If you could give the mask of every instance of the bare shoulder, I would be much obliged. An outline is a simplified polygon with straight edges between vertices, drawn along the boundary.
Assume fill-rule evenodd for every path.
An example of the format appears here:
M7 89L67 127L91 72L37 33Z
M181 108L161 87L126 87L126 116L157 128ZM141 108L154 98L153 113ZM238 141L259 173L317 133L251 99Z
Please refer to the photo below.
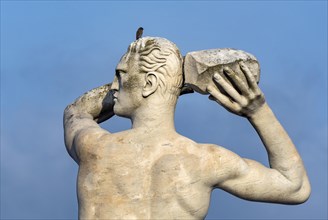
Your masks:
M230 157L229 158L237 156L238 158L238 155L228 149L223 147L219 145L206 143L198 143L198 148L205 153L206 153L212 156L210 157L215 157L215 158L219 157L222 159L226 157Z
M233 152L221 146L213 144L201 143L197 143L191 140L186 138L186 142L190 142L189 143L188 149L198 156L198 162L197 166L202 170L202 177L205 183L209 186L213 187L217 187L223 182L237 174L234 172L240 172L243 167L245 167L245 162L240 156Z
M108 131L100 127L87 127L80 131L76 136L75 143L73 144L81 145L81 146L86 144L87 145L91 144L89 143L93 143L96 141L100 139L108 138L112 136Z
M112 135L111 133L104 129L99 126L95 127L87 127L83 129L80 130L75 136L73 140L73 148L77 158L77 160L79 164L84 161L88 161L90 154L97 154L101 146L102 145L106 143L106 142L109 143Z
M202 157L209 159L212 157L216 158L220 156L220 157L224 157L226 155L228 156L235 155L233 152L221 146L215 144L203 143L198 143L186 137L182 136L180 136L179 140L181 144L184 148L188 149L189 152L193 152L196 153Z

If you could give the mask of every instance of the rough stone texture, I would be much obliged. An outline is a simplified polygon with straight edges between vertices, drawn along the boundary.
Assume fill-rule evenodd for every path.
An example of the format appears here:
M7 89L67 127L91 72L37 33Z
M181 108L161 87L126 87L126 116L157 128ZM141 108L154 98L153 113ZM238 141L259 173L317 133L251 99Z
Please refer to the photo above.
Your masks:
M240 72L239 61L243 61L248 67L254 75L258 83L259 82L260 76L260 67L256 57L244 51L228 48L222 49L214 49L191 52L187 53L185 57L184 67L185 81L185 85L190 87L196 91L203 94L208 94L206 87L211 84L213 85L213 78L214 73L219 73L222 77L226 78L226 76L223 72L223 68L226 66L230 67L233 70L238 73ZM246 81L245 77L242 73L238 75L245 81Z
M255 161L243 158L223 147L213 144L200 144L176 132L174 124L174 113L183 80L182 69L182 56L174 44L163 38L140 38L131 44L128 51L121 59L116 68L116 75L113 83L96 88L84 94L65 109L64 115L65 143L68 152L79 166L77 185L79 212L79 219L203 219L206 215L209 205L212 189L219 188L243 199L258 201L291 204L303 203L310 195L310 185L301 158L289 137L272 112L254 78L249 72L247 84L240 80L233 86L229 85L231 79L227 78L208 77L208 89L212 98L232 113L246 117L258 133L268 154L270 165L270 169ZM231 51L219 52L219 49L188 54L186 66L196 65L190 72L195 76L203 76L211 68L218 68L223 62L235 70L230 72L230 76L243 76L244 65L240 63L240 68L235 68L237 56L251 63L256 60L252 56L239 52L228 55ZM97 124L115 115L131 119L132 129L112 134ZM204 91L205 81L200 87L199 91ZM225 93L220 93L217 86L221 86ZM238 134L231 133L231 138L238 138ZM200 114L207 114L204 109Z

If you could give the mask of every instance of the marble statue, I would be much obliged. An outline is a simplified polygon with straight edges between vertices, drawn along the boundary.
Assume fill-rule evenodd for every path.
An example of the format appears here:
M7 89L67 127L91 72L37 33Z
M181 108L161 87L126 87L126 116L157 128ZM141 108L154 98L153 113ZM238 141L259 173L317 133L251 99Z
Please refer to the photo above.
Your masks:
M269 107L258 85L259 69L256 59L247 53L231 51L236 54L227 59L211 59L218 53L222 53L229 57L230 49L189 53L184 59L175 44L163 38L139 36L129 47L118 63L113 82L91 90L66 107L64 114L65 143L68 152L79 166L77 185L79 219L204 219L208 210L212 189L219 188L245 200L290 204L301 204L309 198L311 187L302 160L290 138ZM174 124L174 116L176 104L185 87L205 94L232 113L247 118L259 135L267 152L270 164L269 168L256 161L243 158L223 147L212 144L200 144L177 133ZM115 115L131 119L132 129L116 133L111 133L97 125ZM238 58L238 54L246 59ZM203 60L202 56L210 57Z

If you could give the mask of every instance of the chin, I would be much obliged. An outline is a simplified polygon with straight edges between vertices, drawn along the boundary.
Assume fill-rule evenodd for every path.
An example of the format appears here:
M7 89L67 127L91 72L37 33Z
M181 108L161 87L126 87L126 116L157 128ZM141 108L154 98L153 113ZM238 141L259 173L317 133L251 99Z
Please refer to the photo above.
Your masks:
M130 118L129 114L128 114L124 111L125 110L119 107L119 106L115 104L113 110L115 115L122 117L129 118Z

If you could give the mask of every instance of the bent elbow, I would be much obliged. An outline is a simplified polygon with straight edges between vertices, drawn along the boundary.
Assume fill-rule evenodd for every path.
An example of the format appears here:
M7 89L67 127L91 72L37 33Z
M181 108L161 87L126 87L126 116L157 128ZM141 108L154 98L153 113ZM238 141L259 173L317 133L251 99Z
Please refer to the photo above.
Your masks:
M301 191L300 189L299 198L299 204L301 204L307 201L309 198L311 194L311 188L310 184L307 184L306 188L305 186Z
M291 204L295 204L295 205L304 203L305 202L308 200L311 194L311 186L307 177L306 176L300 185L295 191L294 189L291 198L292 199Z

